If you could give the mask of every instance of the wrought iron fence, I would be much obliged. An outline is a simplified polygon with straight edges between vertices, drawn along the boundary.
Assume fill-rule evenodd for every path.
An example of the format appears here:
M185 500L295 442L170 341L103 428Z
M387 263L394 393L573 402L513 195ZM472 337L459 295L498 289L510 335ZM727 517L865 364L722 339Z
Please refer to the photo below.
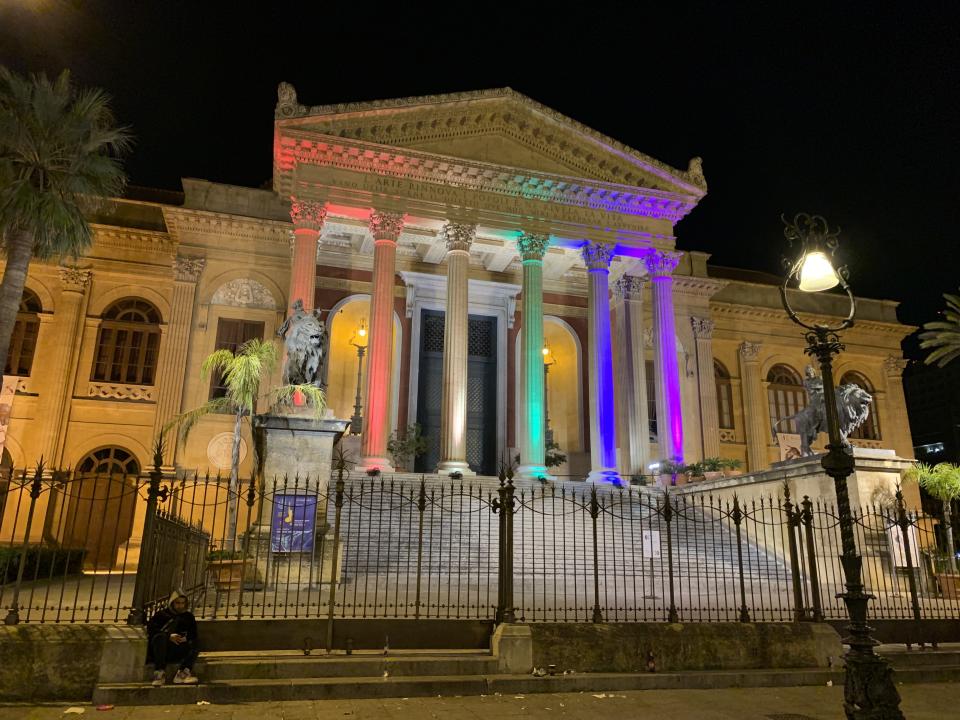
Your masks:
M665 493L651 488L606 488L575 482L514 485L481 479L461 483L437 478L385 478L346 473L322 478L287 478L233 485L222 476L164 476L158 467L143 476L85 475L38 470L12 477L0 523L0 605L8 609L7 622L140 622L178 586L191 594L197 615L212 618L421 618L585 622L682 621L773 621L843 619L847 614L836 594L843 590L837 512L830 502L767 497L744 502L736 497ZM907 511L899 496L886 505L858 507L853 517L873 619L960 619L956 572L937 558L933 519Z

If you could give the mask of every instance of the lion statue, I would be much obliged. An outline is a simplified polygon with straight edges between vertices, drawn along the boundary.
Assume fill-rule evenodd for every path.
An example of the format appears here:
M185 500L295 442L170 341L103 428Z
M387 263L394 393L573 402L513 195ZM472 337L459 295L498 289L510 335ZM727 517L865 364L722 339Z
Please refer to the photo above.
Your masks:
M327 332L318 309L308 313L304 310L302 300L297 299L292 306L293 312L277 331L277 335L284 339L286 355L283 371L283 383L292 385L299 384L309 384L322 388L326 353Z
M846 438L867 419L873 398L867 391L855 384L850 383L839 386L836 391L836 403L839 420L839 428L843 446L850 446ZM808 392L810 403L798 413L774 422L772 428L775 443L778 426L789 421L795 421L801 441L800 456L809 456L814 454L810 446L821 432L827 432L826 415L822 391Z

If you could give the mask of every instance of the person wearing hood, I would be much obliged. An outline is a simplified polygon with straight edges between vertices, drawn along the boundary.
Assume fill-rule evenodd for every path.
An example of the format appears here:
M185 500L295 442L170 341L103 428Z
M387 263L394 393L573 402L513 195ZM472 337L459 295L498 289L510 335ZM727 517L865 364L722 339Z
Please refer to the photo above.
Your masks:
M173 679L174 684L196 684L199 680L192 673L192 668L198 654L196 618L188 608L188 598L181 590L174 590L171 594L167 606L156 612L147 624L148 644L147 662L154 667L153 686L162 686L166 681L166 666L168 662L179 662L179 668Z

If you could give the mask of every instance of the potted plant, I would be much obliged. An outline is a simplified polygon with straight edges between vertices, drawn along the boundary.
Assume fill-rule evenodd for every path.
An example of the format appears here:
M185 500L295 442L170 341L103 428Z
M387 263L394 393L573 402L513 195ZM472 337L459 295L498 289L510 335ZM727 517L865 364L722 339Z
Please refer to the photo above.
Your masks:
M681 463L676 462L672 460L665 460L658 463L657 474L658 482L662 487L684 484L685 480L685 466Z
M943 510L943 523L945 550L943 569L937 568L937 577L944 597L953 599L960 598L960 575L958 571L952 526L952 502L960 497L960 466L949 463L940 463L932 467L925 463L915 462L904 474L904 480L916 482L932 497L942 502Z
M427 440L422 434L420 423L415 423L407 426L401 436L394 432L388 442L387 449L393 459L396 468L411 471L416 458L425 453L428 447Z
M704 480L704 467L702 462L694 462L684 466L684 473L686 476L688 482L699 482Z
M702 464L704 479L709 481L721 479L724 476L723 471L724 466L722 458L716 457L712 457L703 459Z
M743 463L740 459L732 458L721 458L720 461L723 472L725 477L731 477L738 476L742 474L741 468Z
M220 372L225 390L225 395L210 400L199 407L174 417L163 428L164 434L174 427L179 427L181 439L185 442L191 430L202 417L218 413L231 413L234 419L227 511L227 523L223 551L233 551L236 543L238 497L240 493L239 480L240 450L243 422L252 419L260 393L260 387L273 371L280 357L278 346L274 343L253 339L243 344L235 353L225 349L217 350L205 358L201 366L201 378L205 380L214 372ZM322 417L325 402L324 391L308 383L276 387L268 396L271 405L289 403L296 396L304 398L312 405L317 419ZM259 467L259 459L255 458L254 466Z
M218 592L239 591L243 585L244 573L244 568L247 563L246 554L241 550L214 549L207 554L207 573L209 578Z

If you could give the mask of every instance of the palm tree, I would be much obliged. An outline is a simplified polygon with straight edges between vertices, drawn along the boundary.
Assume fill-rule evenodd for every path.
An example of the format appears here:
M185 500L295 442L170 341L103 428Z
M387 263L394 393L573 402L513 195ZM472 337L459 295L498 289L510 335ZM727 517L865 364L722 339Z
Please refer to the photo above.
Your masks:
M955 574L957 570L952 530L951 511L953 500L960 499L960 466L949 463L940 463L932 467L922 462L916 462L905 474L905 479L915 481L933 497L943 503L944 524L943 525L947 556L950 571Z
M228 510L225 549L233 551L235 542L239 483L240 446L243 421L249 422L254 414L263 381L273 372L279 359L279 349L275 343L254 339L241 346L236 353L221 348L206 357L201 366L201 378L205 380L214 372L219 372L226 390L225 396L212 399L195 409L174 417L163 428L164 433L179 425L181 439L185 441L191 430L201 418L214 413L232 413L234 417L230 477L228 489ZM267 395L271 405L288 403L298 392L313 406L316 418L320 418L326 403L323 391L312 385L282 385Z
M928 364L936 363L941 367L960 356L960 295L943 294L948 308L943 313L943 320L926 323L923 327L926 332L920 333L921 348L933 350L924 361Z
M92 243L92 233L85 214L105 198L120 195L127 179L117 158L130 147L131 137L125 128L117 127L105 93L97 89L72 88L67 70L52 81L42 74L24 78L0 65L0 244L7 259L0 290L0 368L5 367L10 342L31 259L81 255Z

